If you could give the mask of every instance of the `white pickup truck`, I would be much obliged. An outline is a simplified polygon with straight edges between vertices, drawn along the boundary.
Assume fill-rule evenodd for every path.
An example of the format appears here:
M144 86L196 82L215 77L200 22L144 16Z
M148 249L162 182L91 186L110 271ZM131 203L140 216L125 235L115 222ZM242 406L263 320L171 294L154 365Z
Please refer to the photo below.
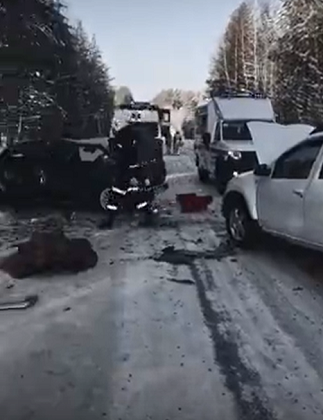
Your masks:
M247 172L236 177L229 182L222 204L222 212L226 220L227 231L233 241L240 246L250 245L255 237L255 233L259 228L275 235L311 248L323 250L323 130L312 135L313 127L302 125L282 126L278 124L271 124L271 134L263 123L251 123L256 138L258 155L260 163L253 172Z

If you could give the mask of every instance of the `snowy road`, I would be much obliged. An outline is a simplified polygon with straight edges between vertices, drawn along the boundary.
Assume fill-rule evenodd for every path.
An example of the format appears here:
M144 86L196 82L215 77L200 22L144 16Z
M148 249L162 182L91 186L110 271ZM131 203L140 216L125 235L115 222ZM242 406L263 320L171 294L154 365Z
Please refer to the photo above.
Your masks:
M70 234L90 237L99 255L99 263L95 269L72 277L65 276L14 281L1 274L0 289L1 299L26 293L37 293L41 296L38 305L24 312L0 312L0 413L3 420L95 420L99 419L124 420L216 420L318 420L323 418L323 270L319 264L320 256L294 248L289 248L277 241L267 240L254 252L234 251L227 245L222 217L219 212L220 200L211 186L201 186L196 179L192 152L188 147L180 157L171 156L167 158L170 188L161 198L161 219L158 229L139 228L120 220L112 231L98 230L94 216L79 214L67 229ZM174 204L175 193L185 191L208 191L216 197L210 211L202 215L181 215ZM195 256L181 264L156 261L163 248L172 245L181 250L197 251ZM20 221L1 227L2 237L7 241L19 239L29 228L20 216ZM27 221L31 214L24 214Z

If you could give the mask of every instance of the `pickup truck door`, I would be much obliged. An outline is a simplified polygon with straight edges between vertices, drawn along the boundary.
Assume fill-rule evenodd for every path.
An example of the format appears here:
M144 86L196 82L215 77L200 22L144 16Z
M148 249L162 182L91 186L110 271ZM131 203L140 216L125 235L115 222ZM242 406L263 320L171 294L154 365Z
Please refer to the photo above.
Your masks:
M267 230L277 234L301 240L304 235L305 229L304 198L313 173L315 163L321 148L321 142L312 141L308 141L296 146L282 155L274 164L271 176L258 179L257 194L257 206L259 222L262 227Z
M306 191L304 201L305 227L304 240L309 244L323 246L323 151L322 149L314 171L313 177Z

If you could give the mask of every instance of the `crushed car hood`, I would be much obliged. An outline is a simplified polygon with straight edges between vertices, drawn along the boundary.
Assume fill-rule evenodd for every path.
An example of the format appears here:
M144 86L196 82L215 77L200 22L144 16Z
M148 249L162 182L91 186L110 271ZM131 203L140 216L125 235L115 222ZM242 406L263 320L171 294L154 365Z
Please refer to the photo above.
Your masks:
M300 124L285 125L273 123L259 122L253 122L247 123L252 136L259 163L270 164L275 160L283 153L292 147L304 140L314 128L310 125Z

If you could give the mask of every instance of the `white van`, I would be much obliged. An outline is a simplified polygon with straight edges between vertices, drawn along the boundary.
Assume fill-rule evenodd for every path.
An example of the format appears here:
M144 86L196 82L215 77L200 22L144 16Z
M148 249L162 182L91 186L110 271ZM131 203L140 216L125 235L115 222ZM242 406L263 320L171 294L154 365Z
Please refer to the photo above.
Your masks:
M194 148L199 177L202 182L214 177L218 190L223 193L227 184L230 179L240 173L251 170L256 166L258 162L254 144L248 125L252 121L275 123L275 114L270 99L262 95L257 95L247 92L224 93L220 96L214 96L209 100L198 105L196 112L196 131Z

